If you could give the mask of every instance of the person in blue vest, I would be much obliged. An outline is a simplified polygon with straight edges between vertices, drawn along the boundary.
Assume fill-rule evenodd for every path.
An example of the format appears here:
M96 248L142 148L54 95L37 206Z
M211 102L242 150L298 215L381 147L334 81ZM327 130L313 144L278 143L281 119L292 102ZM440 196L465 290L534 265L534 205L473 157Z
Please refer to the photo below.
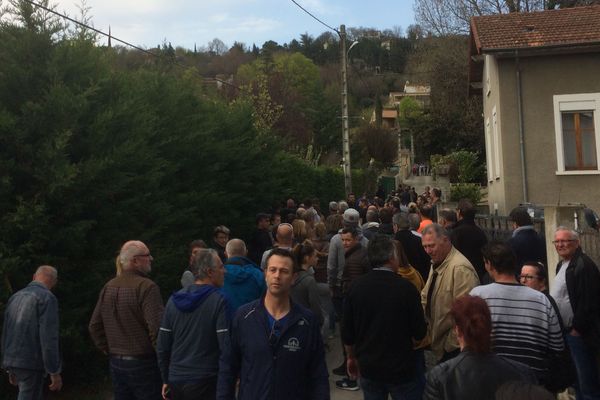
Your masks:
M221 358L217 386L217 400L252 400L275 399L298 400L326 400L330 399L328 374L318 318L311 311L290 301L290 290L299 270L291 251L275 247L266 260L265 279L268 288L264 297L239 308L234 316L231 328L230 344L224 351ZM236 382L239 376L239 391L236 397Z

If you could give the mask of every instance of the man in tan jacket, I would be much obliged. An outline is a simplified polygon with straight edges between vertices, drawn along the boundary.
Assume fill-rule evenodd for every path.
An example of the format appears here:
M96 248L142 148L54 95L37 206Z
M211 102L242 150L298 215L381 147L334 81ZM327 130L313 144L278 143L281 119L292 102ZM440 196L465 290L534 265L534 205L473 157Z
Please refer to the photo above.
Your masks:
M479 280L476 271L466 257L453 247L450 241L448 232L439 224L431 224L424 229L422 236L422 245L431 259L432 264L430 273L424 288L421 293L421 299L428 325L428 332L432 342L431 347L438 362L442 362L452 358L459 354L460 350L453 328L453 322L449 313L452 303L456 298L469 293L474 287L479 285Z

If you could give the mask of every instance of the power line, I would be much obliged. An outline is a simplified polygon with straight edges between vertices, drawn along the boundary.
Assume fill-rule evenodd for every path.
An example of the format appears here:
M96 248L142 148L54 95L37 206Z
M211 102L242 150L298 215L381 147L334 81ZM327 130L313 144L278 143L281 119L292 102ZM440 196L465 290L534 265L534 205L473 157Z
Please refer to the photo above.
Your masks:
M82 22L76 20L66 15L60 13L39 3L35 2L31 0L24 0L27 2L35 6L45 10L58 16L97 33L108 37L116 41L140 51L153 56L159 56L159 55L128 42L121 39L115 37L93 27Z
M140 47L95 28L80 21L78 21L68 16L43 5L32 0L25 0L26 2L58 16L71 22L102 35L142 52L161 59L161 55ZM203 79L208 80L216 81L240 90L240 88L233 84L224 80L217 78L206 78L201 76ZM189 67L174 60L171 60L172 63L183 68L187 68Z
M339 34L341 33L336 29L327 24L310 12L302 6L296 1L295 0L291 0L293 3L310 16L317 21L329 29L330 29Z

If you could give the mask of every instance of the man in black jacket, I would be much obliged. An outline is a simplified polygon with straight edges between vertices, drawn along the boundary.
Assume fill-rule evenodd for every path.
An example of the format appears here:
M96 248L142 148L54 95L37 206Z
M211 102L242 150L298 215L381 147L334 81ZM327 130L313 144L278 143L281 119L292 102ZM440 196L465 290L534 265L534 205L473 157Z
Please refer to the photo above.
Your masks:
M431 262L430 258L423 248L421 237L418 236L411 232L408 217L405 213L398 213L393 216L395 234L393 238L401 243L410 264L413 267L419 272L425 281L427 280L429 273Z
M533 221L531 217L528 213L526 207L516 207L510 212L509 217L513 224L513 230L512 237L508 240L508 244L515 254L517 261L515 275L518 276L524 263L534 261L541 262L546 266L546 247L544 239L537 233L533 225Z
M556 276L550 292L558 305L566 332L565 339L570 349L576 367L578 378L577 399L600 399L600 385L598 363L597 359L600 354L600 273L596 264L581 250L578 233L564 227L559 227L556 231L553 243L561 260L557 266Z
M457 209L457 222L449 235L453 246L465 256L471 263L477 272L480 282L485 283L489 282L489 277L486 272L482 255L481 250L487 242L487 238L484 232L475 224L475 208L470 200L463 198L458 202Z
M270 214L260 213L256 217L256 229L248 243L248 256L255 264L260 265L262 256L265 251L273 246L273 238L269 230L270 218Z
M392 239L384 235L378 235L368 244L368 254L371 264L377 266L372 271L356 280L350 289L345 301L342 329L342 340L347 353L347 365L348 373L351 378L361 377L361 385L366 398L387 398L389 393L393 399L421 400L425 378L417 376L415 366L416 362L413 347L413 339L420 340L426 335L426 324L418 293L415 287L397 274L398 259Z

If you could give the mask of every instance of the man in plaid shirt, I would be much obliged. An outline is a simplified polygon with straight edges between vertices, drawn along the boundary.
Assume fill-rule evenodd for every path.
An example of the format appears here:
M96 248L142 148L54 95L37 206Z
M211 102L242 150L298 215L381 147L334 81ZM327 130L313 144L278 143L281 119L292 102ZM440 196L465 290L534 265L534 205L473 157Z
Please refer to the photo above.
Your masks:
M122 271L103 287L89 325L90 334L96 346L110 358L110 367L115 400L161 400L161 378L158 367L155 349L157 336L164 307L158 286L146 276L151 271L151 263L153 259L147 246L139 241L128 241L122 247L117 261L120 265Z

